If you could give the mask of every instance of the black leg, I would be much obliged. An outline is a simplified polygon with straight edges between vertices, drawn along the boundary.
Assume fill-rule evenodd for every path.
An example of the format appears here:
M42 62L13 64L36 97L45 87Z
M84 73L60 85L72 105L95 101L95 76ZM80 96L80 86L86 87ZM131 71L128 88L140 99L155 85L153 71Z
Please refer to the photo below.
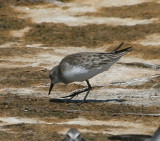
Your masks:
M88 86L88 90L83 100L83 102L85 102L87 97L89 93L92 88L88 80L86 80L86 82Z
M61 97L62 98L66 98L70 97L70 100L79 94L84 92L89 90L87 89L89 88L87 88L80 90L76 91L71 94L67 96Z
M89 93L92 88L88 80L86 80L86 82L88 86L88 88L87 88L73 92L73 93L67 96L62 97L62 98L66 98L70 97L70 100L81 93L86 92L87 90L87 92L84 98L82 103L84 103Z

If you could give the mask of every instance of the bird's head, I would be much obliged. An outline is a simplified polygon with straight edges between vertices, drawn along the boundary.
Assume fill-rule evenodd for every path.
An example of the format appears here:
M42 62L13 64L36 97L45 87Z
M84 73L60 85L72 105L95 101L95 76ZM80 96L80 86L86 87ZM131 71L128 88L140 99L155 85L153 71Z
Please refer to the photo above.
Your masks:
M73 128L68 131L66 136L69 141L80 141L81 140L81 136L80 132L76 129Z

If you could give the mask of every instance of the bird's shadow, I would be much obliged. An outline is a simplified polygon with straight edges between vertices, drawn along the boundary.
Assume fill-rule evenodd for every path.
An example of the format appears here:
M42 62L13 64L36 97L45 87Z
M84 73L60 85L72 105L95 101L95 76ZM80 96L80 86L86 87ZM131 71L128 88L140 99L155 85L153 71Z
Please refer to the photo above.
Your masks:
M81 103L84 101L82 100L73 100L72 98L72 100L64 98L65 99L55 99L51 98L49 101L49 102L60 103L67 103L65 102L70 103ZM123 102L127 100L123 99L112 99L102 100L88 99L90 100L86 100L85 103L98 103L109 102L113 101L118 102Z
M126 135L122 134L124 135L117 135L109 136L108 139L111 140L127 141L146 141L144 140L149 139L153 136L148 135L136 134L127 134L129 135L125 134Z

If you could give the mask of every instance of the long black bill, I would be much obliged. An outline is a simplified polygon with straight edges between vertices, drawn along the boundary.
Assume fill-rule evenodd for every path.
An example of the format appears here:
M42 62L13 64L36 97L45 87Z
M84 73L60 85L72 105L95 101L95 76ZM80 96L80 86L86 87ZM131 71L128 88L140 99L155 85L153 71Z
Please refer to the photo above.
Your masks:
M48 95L50 95L50 93L54 85L54 84L51 83L50 86Z

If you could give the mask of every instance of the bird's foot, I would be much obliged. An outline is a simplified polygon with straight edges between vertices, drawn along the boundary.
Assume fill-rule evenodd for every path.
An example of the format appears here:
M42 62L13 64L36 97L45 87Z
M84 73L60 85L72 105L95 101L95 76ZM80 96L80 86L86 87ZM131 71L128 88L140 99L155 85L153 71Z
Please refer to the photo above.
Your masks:
M70 97L69 100L70 100L76 96L77 96L81 93L86 92L84 91L88 91L88 88L84 88L86 89L79 90L71 93L70 95L62 97L60 98L66 98Z
M78 96L79 93L76 92L71 93L70 95L66 96L60 98L69 98L70 101L72 98L74 98L75 96ZM70 98L69 97L70 97Z

